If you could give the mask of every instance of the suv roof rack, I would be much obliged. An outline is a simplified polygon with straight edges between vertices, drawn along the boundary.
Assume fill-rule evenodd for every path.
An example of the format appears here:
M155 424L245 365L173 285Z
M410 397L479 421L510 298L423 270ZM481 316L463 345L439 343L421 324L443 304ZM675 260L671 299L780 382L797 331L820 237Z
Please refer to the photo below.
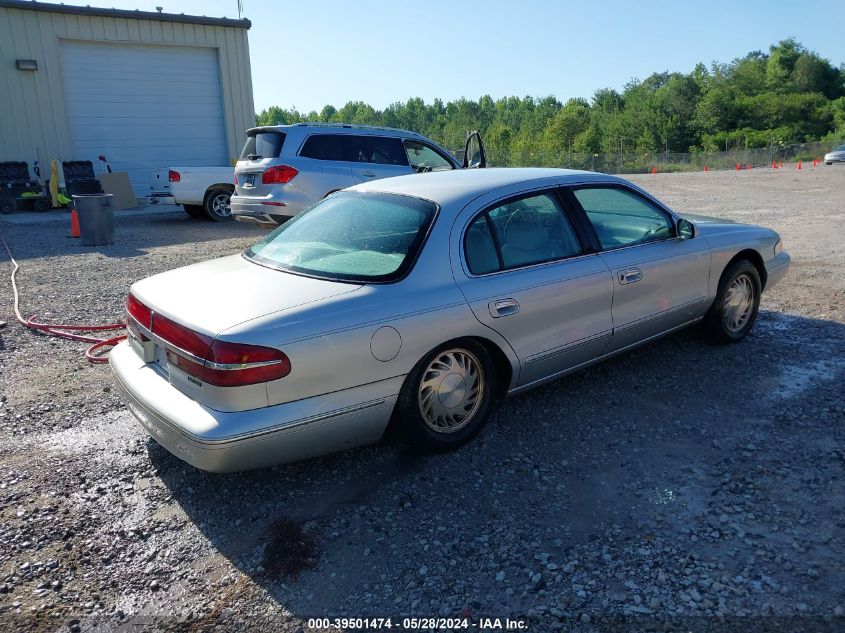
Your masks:
M299 122L291 125L298 126L320 127L337 128L358 129L379 130L399 132L405 133L410 132L414 134L419 134L410 130L408 130L384 126L380 126L359 124L354 124L327 122Z

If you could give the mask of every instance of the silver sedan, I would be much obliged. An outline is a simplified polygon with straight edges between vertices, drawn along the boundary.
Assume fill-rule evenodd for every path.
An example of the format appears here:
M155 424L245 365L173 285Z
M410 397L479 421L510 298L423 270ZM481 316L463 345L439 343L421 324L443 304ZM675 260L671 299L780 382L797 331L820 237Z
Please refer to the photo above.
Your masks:
M845 162L845 144L838 146L834 148L830 152L825 155L824 160L827 165L831 165L836 162L837 163L841 163Z
M237 471L291 461L378 441L391 423L415 445L437 450L454 448L476 435L498 399L521 392L700 321L716 343L739 342L755 325L761 293L783 277L790 262L777 233L765 228L676 213L626 180L596 173L546 169L483 169L404 176L363 184L332 195L267 235L245 253L173 270L134 283L127 300L129 340L113 350L110 360L130 410L155 439L179 458L207 471Z

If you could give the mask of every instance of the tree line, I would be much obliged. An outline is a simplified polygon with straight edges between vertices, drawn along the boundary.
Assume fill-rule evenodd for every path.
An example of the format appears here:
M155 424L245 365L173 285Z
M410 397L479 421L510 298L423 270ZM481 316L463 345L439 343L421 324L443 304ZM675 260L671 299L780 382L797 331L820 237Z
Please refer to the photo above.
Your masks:
M479 130L496 165L561 165L571 153L620 153L707 152L845 138L845 64L837 67L791 38L770 46L768 53L754 51L729 63L698 64L690 73L655 73L644 80L631 80L620 92L610 88L599 89L590 100L575 97L563 103L553 96L493 99L485 95L476 101L463 98L444 103L440 98L427 105L420 97L394 103L380 111L361 101L351 101L339 109L327 104L320 112L305 112L273 106L256 115L257 125L275 125L311 121L377 125L417 131L451 149L462 148L468 130Z

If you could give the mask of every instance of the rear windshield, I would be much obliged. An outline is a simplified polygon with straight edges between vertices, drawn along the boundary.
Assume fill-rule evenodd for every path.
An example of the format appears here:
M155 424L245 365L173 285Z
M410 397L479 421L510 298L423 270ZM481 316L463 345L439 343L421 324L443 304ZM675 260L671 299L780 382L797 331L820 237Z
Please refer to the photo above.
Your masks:
M413 265L438 209L434 203L412 197L385 193L337 192L279 227L245 253L247 258L272 268L341 281L374 282L391 281L404 275Z
M241 159L256 160L264 158L279 158L286 135L282 132L272 131L259 131L257 132L248 132L246 141L240 156Z

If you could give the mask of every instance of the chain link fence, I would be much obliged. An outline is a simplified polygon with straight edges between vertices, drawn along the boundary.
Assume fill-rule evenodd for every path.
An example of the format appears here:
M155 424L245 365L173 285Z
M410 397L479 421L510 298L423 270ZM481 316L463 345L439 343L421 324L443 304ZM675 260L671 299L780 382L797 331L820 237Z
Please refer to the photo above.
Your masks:
M540 152L497 152L486 148L488 163L493 166L554 167L594 171L617 174L649 173L654 170L662 172L703 171L705 167L709 170L736 169L738 164L741 169L771 167L774 162L779 168L781 163L810 162L823 159L823 155L842 142L814 142L749 149L738 149L716 152L673 153L669 152L641 153L600 153L596 154L569 152L551 154Z

